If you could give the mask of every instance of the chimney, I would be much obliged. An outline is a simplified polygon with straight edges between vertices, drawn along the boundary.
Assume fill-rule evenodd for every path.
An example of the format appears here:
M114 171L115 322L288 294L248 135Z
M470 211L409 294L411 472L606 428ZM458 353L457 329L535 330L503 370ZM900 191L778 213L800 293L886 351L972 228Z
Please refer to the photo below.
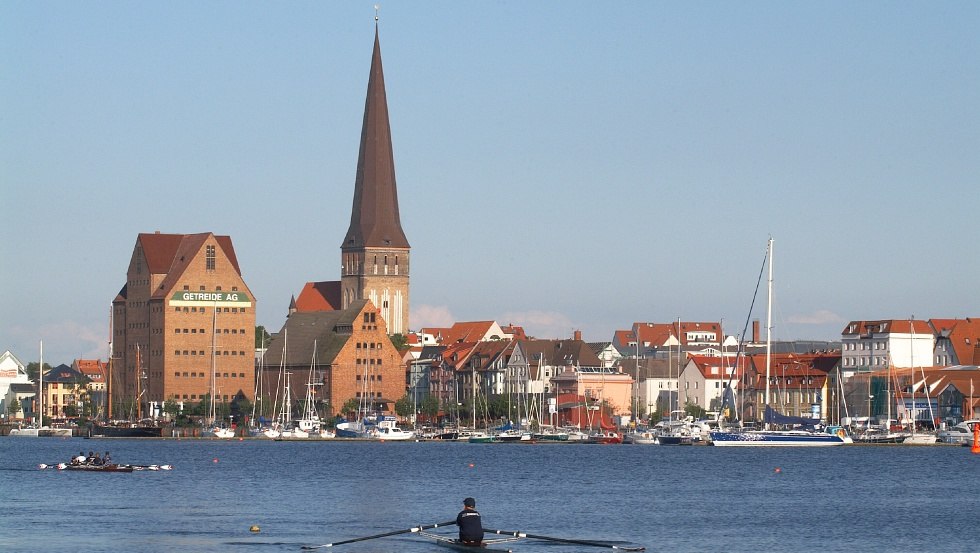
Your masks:
M579 341L583 340L582 339L582 335L581 330L576 330L574 331L573 332L573 339Z
M753 320L752 325L752 343L758 343L760 339L759 332L760 323L759 320Z

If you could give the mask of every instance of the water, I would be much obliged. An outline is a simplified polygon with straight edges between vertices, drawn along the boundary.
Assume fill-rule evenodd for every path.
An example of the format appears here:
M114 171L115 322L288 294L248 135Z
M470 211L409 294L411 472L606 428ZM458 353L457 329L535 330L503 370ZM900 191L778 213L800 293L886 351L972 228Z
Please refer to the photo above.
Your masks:
M974 524L980 503L980 457L961 447L848 446L833 448L795 449L519 444L311 442L0 438L0 551L138 552L250 552L299 551L302 545L316 545L454 519L464 497L475 496L486 527L561 537L645 545L649 552L770 552L979 551L980 537ZM174 471L98 474L36 470L37 463L55 463L92 449L110 450L115 462L174 465ZM321 549L343 553L431 552L444 550L411 534ZM607 549L522 540L511 545L519 553L599 552Z

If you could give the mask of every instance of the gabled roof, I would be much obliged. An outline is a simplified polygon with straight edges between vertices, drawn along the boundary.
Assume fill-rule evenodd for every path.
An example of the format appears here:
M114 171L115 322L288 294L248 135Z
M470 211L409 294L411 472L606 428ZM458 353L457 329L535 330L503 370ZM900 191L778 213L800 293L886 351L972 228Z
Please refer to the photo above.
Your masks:
M947 320L935 319L930 321L931 325L935 330L937 336L947 338L956 355L956 359L959 364L968 365L980 364L980 319L974 318L952 319Z
M728 371L736 366L736 358L732 357L700 356L698 355L689 355L688 367L693 365L701 374L704 379L726 380L733 378ZM745 357L739 357L734 379L740 379L749 365L749 360Z
M1 354L0 355L0 372L0 376L8 378L15 378L19 375L26 376L25 365L11 352L8 350Z
M90 360L78 359L73 362L72 368L81 374L82 374L91 380L98 382L104 381L107 369L107 363L103 362L100 360Z
M65 364L61 364L53 368L45 374L43 379L45 384L53 382L60 383L72 383L84 381L86 379L84 375Z
M720 343L724 338L721 326L718 322L675 321L670 323L644 323L638 322L634 323L632 331L638 336L641 345L648 345L652 347L661 347L667 345L672 337L685 346L689 345L688 334L698 332L713 332L715 336L715 342Z
M458 369L465 365L476 346L478 342L464 342L460 343L447 344L442 354L442 359L444 365Z
M179 262L179 254L189 252L197 252L211 233L185 234L164 234L158 233L139 233L137 242L141 245L150 274L163 274L172 272ZM240 276L241 272L230 237L215 235L215 240Z
M320 282L307 282L304 286L298 297L291 306L300 312L340 310L342 305L341 296L341 281L322 281Z
M158 299L167 297L193 259L200 251L208 239L213 237L219 249L240 277L241 272L230 236L219 236L212 233L184 234L163 234L158 233L139 233L137 240L137 247L142 250L148 273L158 275L166 275L160 285L153 290L151 297ZM128 295L127 287L124 285L113 302L124 301Z
M820 353L798 354L791 353L781 354L771 354L770 361L770 377L785 378L809 378L813 379L812 387L818 387L822 386L830 371L839 365L841 357L840 352L832 352L828 353ZM765 353L748 355L747 358L751 361L753 368L757 375L764 379L766 358Z
M473 359L478 359L480 363L476 368L477 371L484 371L489 369L494 362L502 356L506 359L512 353L515 343L514 341L491 341L487 342L478 342L471 351L468 357L468 365ZM472 370L474 367L467 367Z
M529 365L572 366L598 367L602 366L602 362L592 350L587 343L582 340L567 339L569 340L524 340L518 342Z
M265 354L263 362L267 369L284 363L285 366L310 366L314 358L314 342L316 346L316 365L330 365L350 338L360 313L365 309L375 309L369 300L356 300L346 310L298 312L290 315L279 333L274 335Z
M450 329L445 329L442 335L441 343L447 345L452 343L485 341L493 339L495 335L500 339L504 339L503 332L498 335L496 331L500 327L493 321L475 321L471 322L457 322Z
M919 320L914 320L910 322L908 319L890 319L888 320L864 321L851 321L842 331L842 336L850 336L870 334L888 334L892 333L905 334L915 333L916 334L932 334L933 332L927 321Z

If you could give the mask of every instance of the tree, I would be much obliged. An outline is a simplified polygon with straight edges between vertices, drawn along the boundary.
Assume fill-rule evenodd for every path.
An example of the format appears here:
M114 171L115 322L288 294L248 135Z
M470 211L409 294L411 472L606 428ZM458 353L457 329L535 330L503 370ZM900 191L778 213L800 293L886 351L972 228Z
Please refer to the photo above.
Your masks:
M346 417L349 413L357 413L360 407L360 403L358 399L354 398L350 398L342 406L340 414Z
M439 415L439 402L438 398L432 395L427 395L422 401L420 407L420 412L428 418L433 418Z
M696 420L703 418L706 414L706 410L700 406L689 402L685 402L684 411L691 416Z
M36 384L38 379L38 362L30 362L25 368L27 374L29 379ZM45 373L49 372L52 368L50 364L44 363L43 369Z
M21 403L16 396L8 405L8 416L16 416L21 410Z
M264 326L260 325L255 327L255 348L259 349L267 347L271 340L271 335L267 331Z
M389 338L396 350L400 351L407 348L407 338L402 334L398 333L390 336Z
M175 398L172 397L167 399L164 403L163 408L163 412L171 419L175 419L180 412L180 407L178 403Z
M394 410L397 415L403 418L409 417L409 416L414 414L415 406L412 396L407 391L405 395L395 402Z

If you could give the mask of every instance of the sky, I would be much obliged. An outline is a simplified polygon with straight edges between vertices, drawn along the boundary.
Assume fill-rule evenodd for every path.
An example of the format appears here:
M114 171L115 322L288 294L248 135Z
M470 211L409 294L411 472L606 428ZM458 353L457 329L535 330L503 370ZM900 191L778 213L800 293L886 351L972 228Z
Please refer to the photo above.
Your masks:
M773 339L837 340L848 320L978 317L977 207L980 199L980 2L590 2L381 2L379 24L402 223L411 245L411 327L483 320L520 325L538 338L563 338L580 329L587 341L604 341L636 322L721 321L726 334L740 335L748 319L766 320L765 282L750 312L769 237L774 238ZM360 133L375 26L374 2L1 2L0 9L0 349L34 362L43 339L45 363L106 356L111 301L122 287L139 232L214 233L232 238L245 281L257 298L257 323L275 331L283 325L290 298L308 281L340 280L340 245L349 224Z

